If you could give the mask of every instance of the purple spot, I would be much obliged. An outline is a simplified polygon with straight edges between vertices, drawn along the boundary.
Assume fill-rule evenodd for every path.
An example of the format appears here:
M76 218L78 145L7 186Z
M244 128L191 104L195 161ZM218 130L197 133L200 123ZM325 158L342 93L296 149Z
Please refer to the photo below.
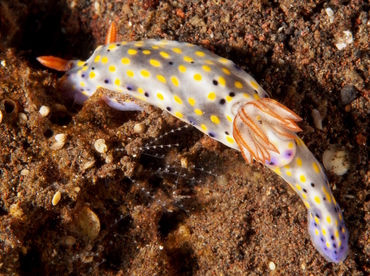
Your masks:
M293 155L293 151L291 150L287 150L286 152L285 150L284 157L288 159Z
M110 82L108 81L110 80L106 79L105 78L104 83L108 84Z
M215 137L215 134L211 132L209 132L208 135L213 138Z

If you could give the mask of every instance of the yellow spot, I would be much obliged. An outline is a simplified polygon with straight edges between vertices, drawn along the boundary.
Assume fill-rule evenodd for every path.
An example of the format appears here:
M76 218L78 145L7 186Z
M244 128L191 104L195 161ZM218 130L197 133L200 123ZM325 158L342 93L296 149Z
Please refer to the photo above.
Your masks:
M298 138L295 140L298 146L301 146L301 142L299 138Z
M177 113L176 111L174 115L179 118L183 118L183 114L177 111Z
M130 63L130 59L129 58L125 58L125 57L121 59L122 64L125 64L126 65Z
M255 81L251 81L250 84L251 84L253 88L257 90L258 89L258 85Z
M191 63L189 62L193 62L193 59L192 58L188 56L184 56L183 60L184 58L184 61Z
M130 70L127 70L126 74L127 72L127 74L130 78L134 77L134 72Z
M285 165L284 168L289 169L291 167L289 165ZM262 118L259 116L257 116L257 120L260 120Z
M206 56L205 55L205 53L200 51L196 51L195 54L200 57Z
M296 161L298 166L301 167L302 165L302 159L298 157Z
M166 83L166 81L165 77L161 75L157 75L157 78L160 82L165 83Z
M166 40L162 40L158 43L161 45L165 45L169 42Z
M137 88L138 93L143 94L144 94L144 90L143 89L139 87L140 88Z
M220 61L224 63L228 63L226 62L230 61L224 58L219 58L219 62Z
M326 230L324 229L322 229L322 232L325 237L326 235Z
M114 44L110 44L112 45L108 46L108 49L112 50L113 49L117 46Z
M243 96L246 98L250 98L250 95L246 93L243 93Z
M84 66L82 69L82 71L86 71L88 68L88 66Z
M222 68L222 70L225 74L230 75L231 74L229 70L226 68Z
M86 63L83 61L78 61L77 64L77 66L81 67L82 66ZM96 56L99 57L100 60L100 56ZM95 57L95 59L96 59L96 58Z
M296 188L300 191L302 190L301 186L298 184L296 184Z
M103 57L101 60L102 63L105 64L108 62L108 58L107 57Z
M260 98L258 94L253 94L253 97L257 100L261 99Z
M335 225L338 226L338 220L335 220Z
M210 65L211 65L215 64L213 62L209 60L205 60L205 64L206 63Z
M220 85L225 86L226 82L224 78L223 77L219 77L218 82L219 80Z
M331 222L331 220L330 216L327 216L327 221L330 225Z
M232 122L232 118L228 115L226 117L229 122Z
M318 235L319 235L319 231L316 229L315 230L315 234Z
M339 238L339 233L337 229L335 232L335 237L338 238Z
M114 84L115 82L115 85L119 86L120 84L120 80L119 79L115 79Z
M229 102L233 99L232 97L228 96L226 96L226 101Z
M137 54L137 50L133 49L130 49L126 52L130 55L136 55Z
M338 214L339 219L342 220L342 218L341 214Z
M179 86L179 82L177 78L174 76L172 76L171 79L172 82L176 87Z
M310 206L308 202L304 201L305 206L306 204L307 209L310 209Z
M146 55L152 54L151 53L151 51L149 50L143 50L142 53Z
M198 74L194 74L194 80L199 81L201 81L202 77L201 75L197 73Z
M199 109L194 109L194 111L197 115L202 116L203 114L203 112Z
M276 174L281 175L281 172L279 167L274 168L273 170Z
M141 70L141 72L140 72L142 76L146 78L150 76L150 73L146 70Z
M211 71L211 68L209 66L205 65L203 65L202 68L204 71L209 72Z
M86 91L82 91L81 93L86 96L89 96L89 93Z
M161 93L157 93L157 98L161 99L159 100L164 100L164 98L162 94Z
M313 165L314 171L317 173L319 173L319 169L318 165L314 162Z
M160 67L161 65L161 63L159 61L152 59L149 61L152 66L156 67Z
M234 139L229 136L226 137L226 138L229 143L232 144L234 143Z
M192 98L188 98L188 101L191 106L194 106L195 104L195 100Z
M213 123L217 124L221 123L220 122L219 118L215 115L211 115L210 118Z
M182 101L180 97L179 99L179 97L175 95L174 98L174 99L178 104L182 104Z
M179 71L183 73L186 72L186 67L182 65L179 66Z
M317 204L321 204L319 203L321 202L319 197L317 196L315 196L314 199Z
M337 204L335 199L333 195L332 200L333 198L333 203L336 205Z
M159 49L159 46L154 45L153 47L152 45L152 49Z
M89 75L90 78L94 78L96 75L92 70Z
M325 188L326 187L323 187L323 191L325 195L325 196L327 199L330 204L331 202L331 197L329 193Z
M341 240L339 240L338 242L338 246L340 249L341 245Z
M109 67L109 71L111 72L115 72L116 68L112 65L110 66Z
M315 219L316 224L319 225L319 220L315 215L314 221Z
M241 82L237 81L235 81L235 84L234 82L236 88L241 89L243 88L243 84Z
M293 174L289 171L286 171L286 174L291 177L292 175Z
M329 242L326 242L326 245L329 249L330 247L330 246Z
M207 131L207 127L203 124L201 124L201 127L203 131Z
M167 53L162 51L161 50L160 55L165 58L169 58L171 56Z
M300 176L300 180L303 184L306 180L306 179L304 175L302 175Z
M214 100L216 98L216 94L214 92L210 92L207 97L209 100Z
M288 144L288 148L291 149L292 149L294 145L292 144L294 143L290 142Z
M144 46L143 45L143 41L140 41L134 44L134 45L138 47Z
M100 61L100 55L97 55L94 60L95 64L96 63Z
M305 199L307 199L307 198L306 194L302 193L302 197Z
M80 86L83 87L85 86L85 83L84 82L80 82Z
M346 228L342 227L342 233L345 233L345 229Z
M182 50L179 48L173 48L172 51L176 53L180 53L178 54L182 53Z

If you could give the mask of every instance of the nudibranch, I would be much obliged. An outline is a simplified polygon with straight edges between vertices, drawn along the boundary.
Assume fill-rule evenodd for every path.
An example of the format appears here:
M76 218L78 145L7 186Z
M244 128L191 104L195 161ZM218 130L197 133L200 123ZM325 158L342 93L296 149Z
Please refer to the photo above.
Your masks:
M124 93L165 110L227 146L240 151L246 162L250 163L253 159L264 164L288 182L301 198L308 210L308 229L313 244L327 261L337 263L344 260L348 253L348 232L344 224L342 212L331 191L323 168L296 133L302 130L295 124L301 120L295 113L271 98L251 76L239 68L231 61L218 56L203 48L187 43L163 40L150 40L131 42L116 42L116 24L112 24L109 29L105 45L99 46L87 61L67 61L56 57L46 56L37 58L41 63L50 68L67 72L61 81L67 94L74 98L75 102L82 103L100 87L119 93ZM109 105L122 110L141 109L133 103L119 104L112 99L104 97Z

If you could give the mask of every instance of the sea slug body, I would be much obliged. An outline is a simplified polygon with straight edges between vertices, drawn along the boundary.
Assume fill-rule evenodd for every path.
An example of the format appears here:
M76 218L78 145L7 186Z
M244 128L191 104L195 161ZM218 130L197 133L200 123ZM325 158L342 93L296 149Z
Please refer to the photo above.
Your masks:
M348 253L348 232L344 224L342 212L331 191L323 168L296 133L301 130L295 123L302 119L284 106L269 98L267 94L251 76L239 68L231 61L218 56L203 48L187 43L163 40L152 40L129 42L115 42L115 34L108 39L108 44L98 47L87 61L66 61L52 57L40 57L38 61L51 68L67 71L62 83L69 96L74 98L77 103L82 103L100 87L126 94L167 111L178 118L192 125L204 133L226 145L241 152L248 164L254 159L264 164L287 181L300 196L308 210L308 228L312 242L318 251L330 262L337 263L344 260ZM123 110L140 109L134 104L120 105L107 97L105 100L113 107Z

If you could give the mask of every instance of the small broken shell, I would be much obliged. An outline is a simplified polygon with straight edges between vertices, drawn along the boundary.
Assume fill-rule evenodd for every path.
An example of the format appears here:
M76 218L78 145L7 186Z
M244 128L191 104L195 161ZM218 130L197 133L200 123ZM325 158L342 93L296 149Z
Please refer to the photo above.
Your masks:
M42 117L45 117L49 115L50 111L50 107L46 106L43 105L39 110L39 114L40 113Z
M50 148L53 150L58 150L62 148L63 148L64 145L67 137L67 134L58 134L54 137L56 141L56 142L52 144Z
M58 204L61 198L61 194L60 191L57 191L54 195L52 199L52 205L55 206Z
M106 143L105 145L105 140L103 139L97 139L94 144L95 150L100 153L106 153L108 150Z

